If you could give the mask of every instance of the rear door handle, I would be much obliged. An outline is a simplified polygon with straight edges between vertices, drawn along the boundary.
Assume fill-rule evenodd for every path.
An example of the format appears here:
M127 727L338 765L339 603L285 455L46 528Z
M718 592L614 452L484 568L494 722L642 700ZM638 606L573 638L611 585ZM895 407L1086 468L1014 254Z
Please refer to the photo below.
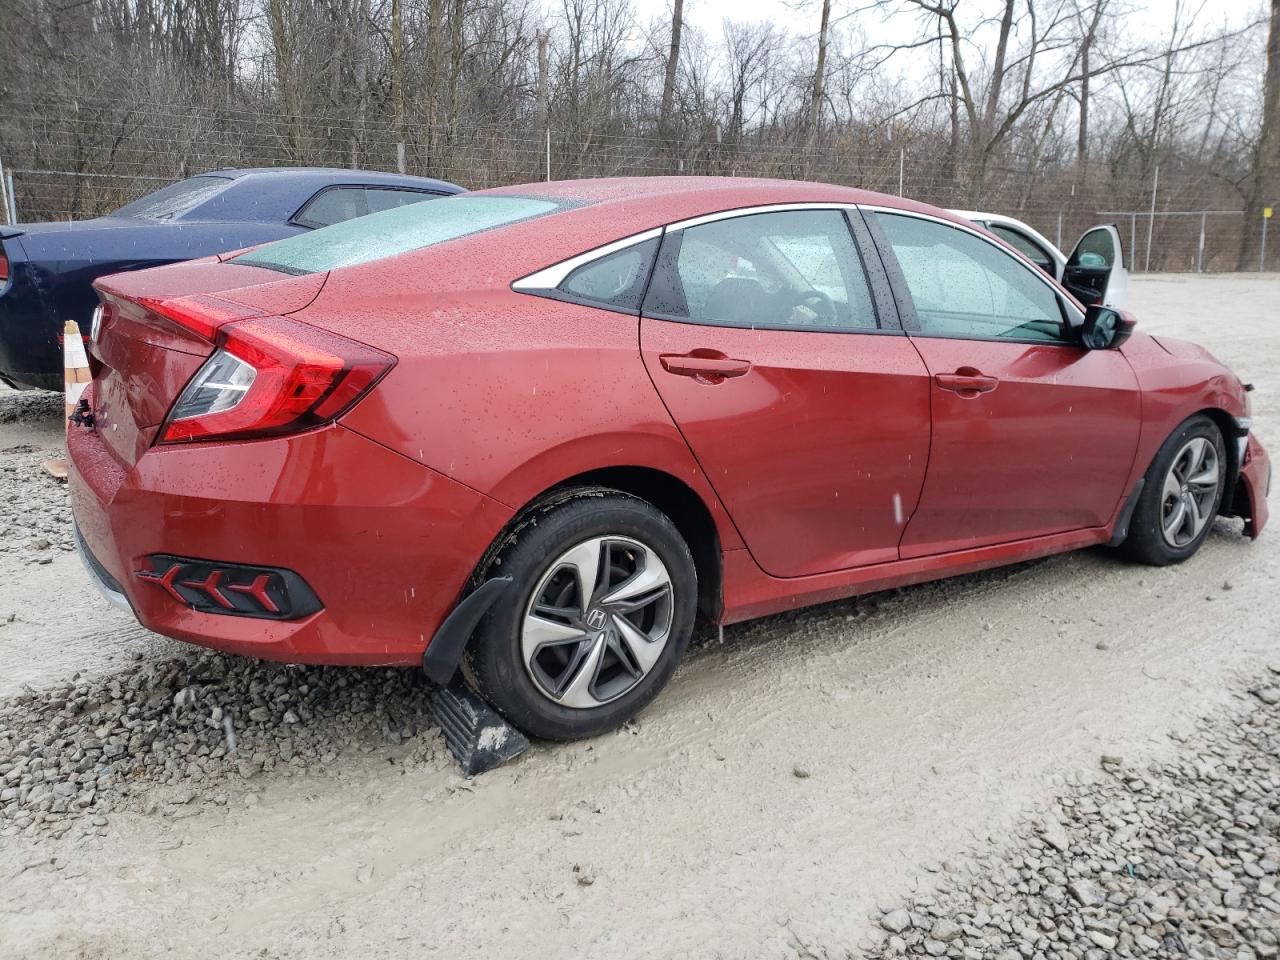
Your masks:
M675 375L706 379L716 383L723 379L744 376L750 369L751 365L749 361L724 357L711 357L692 355L678 355L668 354L660 356L660 363L665 370Z
M935 380L940 388L955 392L964 397L974 397L995 390L999 382L998 378L984 375L976 371L965 370L950 374L935 374Z

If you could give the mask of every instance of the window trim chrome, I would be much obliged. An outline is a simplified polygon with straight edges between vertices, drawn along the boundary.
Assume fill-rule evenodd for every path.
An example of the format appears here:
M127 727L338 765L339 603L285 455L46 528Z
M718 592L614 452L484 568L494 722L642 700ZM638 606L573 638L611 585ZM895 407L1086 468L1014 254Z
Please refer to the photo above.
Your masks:
M568 276L581 267L630 247L662 236L664 227L656 227L594 248L527 275L512 282L511 289L518 292L544 292L558 289Z
M833 210L845 212L858 209L858 204L850 202L828 201L806 201L802 202L757 205L720 211L696 216L633 234L591 249L531 273L512 282L511 289L518 292L540 293L557 289L571 273L595 260L616 253L636 244L662 236L666 233L713 222L758 214L807 210Z

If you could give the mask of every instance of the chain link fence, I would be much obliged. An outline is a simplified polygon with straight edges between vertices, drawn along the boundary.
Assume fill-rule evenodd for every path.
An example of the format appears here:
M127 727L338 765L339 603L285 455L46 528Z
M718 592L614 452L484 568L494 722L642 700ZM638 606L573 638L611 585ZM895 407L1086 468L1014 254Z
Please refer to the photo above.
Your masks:
M73 112L52 113L34 104L15 103L0 116L0 160L13 177L13 206L23 222L97 217L173 180L220 168L297 165L393 170L450 180L470 189L547 179L671 174L775 177L824 181L911 197L940 206L987 210L1024 219L1068 253L1082 232L1099 222L1115 222L1130 249L1129 261L1140 271L1237 270L1245 232L1260 233L1263 224L1244 221L1240 196L1226 175L1200 166L1167 162L1146 172L1100 162L1087 170L1052 158L1004 155L976 167L950 156L945 145L922 138L826 135L808 149L758 133L738 141L715 136L692 143L626 134L579 123L577 130L539 129L521 125L411 124L397 131L384 119L294 117L250 111L181 110L161 105L79 104ZM1263 266L1280 270L1280 245L1273 237ZM1244 268L1258 269L1256 254Z

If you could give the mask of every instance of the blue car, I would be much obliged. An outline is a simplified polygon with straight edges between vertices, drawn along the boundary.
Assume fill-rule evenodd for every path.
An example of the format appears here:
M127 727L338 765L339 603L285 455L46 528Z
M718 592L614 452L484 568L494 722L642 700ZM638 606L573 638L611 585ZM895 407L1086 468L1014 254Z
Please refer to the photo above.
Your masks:
M194 259L275 240L389 208L463 192L463 188L444 181L402 175L320 168L225 169L176 182L102 217L83 221L0 226L0 380L15 388L62 389L61 335L66 319L75 320L87 336L97 298L90 285L99 276Z

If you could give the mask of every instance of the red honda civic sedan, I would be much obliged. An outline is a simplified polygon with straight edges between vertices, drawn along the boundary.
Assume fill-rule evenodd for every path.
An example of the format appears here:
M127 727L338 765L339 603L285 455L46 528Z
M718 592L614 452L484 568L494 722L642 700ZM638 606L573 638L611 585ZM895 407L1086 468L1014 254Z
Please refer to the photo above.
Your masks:
M1011 247L964 220L909 200L821 184L733 179L653 178L530 184L400 208L235 254L102 279L90 353L94 381L68 431L73 507L85 560L104 591L157 633L241 654L303 663L420 665L440 683L458 671L517 727L542 738L577 738L614 727L644 707L673 675L697 618L721 625L797 607L1103 543L1152 565L1184 561L1202 545L1216 515L1241 516L1252 538L1267 522L1268 457L1252 433L1247 385L1196 345L1134 333L1130 316L1080 301ZM1077 261L1071 287L1099 293L1123 265L1113 232L1103 231Z

